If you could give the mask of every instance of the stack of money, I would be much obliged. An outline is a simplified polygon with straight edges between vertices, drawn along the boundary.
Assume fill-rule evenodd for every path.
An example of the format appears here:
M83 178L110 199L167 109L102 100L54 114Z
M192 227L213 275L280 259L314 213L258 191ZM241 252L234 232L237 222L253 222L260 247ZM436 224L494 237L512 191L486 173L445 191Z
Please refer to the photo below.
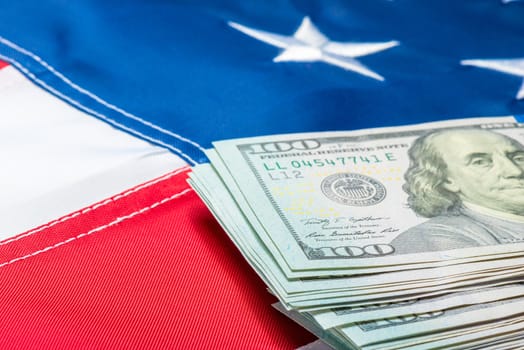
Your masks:
M211 163L195 166L189 181L246 259L280 302L276 307L336 349L511 349L524 343L524 183L524 127L509 117L457 120L400 127L342 132L326 132L270 136L218 141L206 152Z

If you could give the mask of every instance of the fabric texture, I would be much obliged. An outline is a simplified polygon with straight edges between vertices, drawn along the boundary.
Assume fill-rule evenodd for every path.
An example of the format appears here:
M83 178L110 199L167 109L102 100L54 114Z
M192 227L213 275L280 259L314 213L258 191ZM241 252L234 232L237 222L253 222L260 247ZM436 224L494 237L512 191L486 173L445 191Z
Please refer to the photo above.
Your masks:
M270 304L276 300L266 291L264 283L259 280L186 182L186 168L145 184L1 243L0 248L0 274L2 309L0 347L4 349L53 348L170 349L292 349L312 341L314 337L279 314Z
M353 129L407 124L453 118L524 114L524 101L515 99L523 77L461 64L462 60L483 59L523 59L522 46L524 3L517 1L503 5L499 0L457 1L453 0L437 1L345 1L335 0L246 2L237 0L161 1L130 0L123 3L115 0L41 1L28 0L4 1L0 18L0 58L6 59L40 85L45 85L70 103L124 131L170 149L190 163L206 161L201 149L218 139L292 132ZM328 39L342 43L353 43L398 41L398 45L387 50L355 58L362 64L385 78L381 81L323 62L273 62L282 50L243 33L231 26L231 22L283 36L292 36L307 16Z
M69 105L35 84L11 66L6 66L0 70L0 167L0 241L101 200L185 165L187 163L167 150L153 145L114 128Z

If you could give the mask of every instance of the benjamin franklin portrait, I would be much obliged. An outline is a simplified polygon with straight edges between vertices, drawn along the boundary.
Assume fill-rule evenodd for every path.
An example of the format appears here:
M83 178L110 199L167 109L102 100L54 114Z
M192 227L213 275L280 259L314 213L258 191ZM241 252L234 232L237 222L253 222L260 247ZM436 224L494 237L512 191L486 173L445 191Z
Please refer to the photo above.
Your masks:
M429 220L402 233L391 242L398 254L407 253L437 251L520 242L524 242L524 146L514 139L494 131L470 128L437 131L421 136L414 142L409 151L410 165L405 175L404 189L408 195L408 205L416 214Z

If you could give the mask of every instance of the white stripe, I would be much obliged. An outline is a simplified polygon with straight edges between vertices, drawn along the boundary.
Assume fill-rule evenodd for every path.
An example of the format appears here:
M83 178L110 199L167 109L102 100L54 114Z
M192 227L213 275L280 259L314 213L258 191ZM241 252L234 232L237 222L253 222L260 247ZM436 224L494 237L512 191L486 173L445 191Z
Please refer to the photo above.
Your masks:
M173 132L160 127L135 115L107 102L98 96L74 83L68 78L62 74L38 56L31 52L0 36L0 42L8 46L17 51L30 57L40 64L49 71L74 89L90 97L105 106L120 113L125 116L141 123L163 133L176 138L184 142L186 142L194 146L204 153L205 150L198 143Z
M42 231L50 228L90 212L94 210L112 203L114 203L121 199L148 187L177 175L184 171L189 169L185 167L176 170L161 177L145 183L132 189L113 197L107 199L102 202L97 203L91 206L85 208L81 210L60 218L56 220L52 221L45 225L40 226L23 234L17 236L11 239L5 240L0 242L0 245L4 245L21 239Z
M33 74L19 63L11 58L4 56L0 54L0 59L10 63L33 80L36 83L56 96L68 102L72 105L87 113L94 115L119 128L144 139L160 145L177 153L184 157L194 165L198 163L196 161L179 149L152 137L150 137L115 121L106 116L84 106L77 101L65 95L48 85L43 81L39 79Z
M86 114L55 97L31 82L13 67L5 67L0 73L0 240L8 238L100 201L188 164L180 158L164 149L120 131L101 121Z

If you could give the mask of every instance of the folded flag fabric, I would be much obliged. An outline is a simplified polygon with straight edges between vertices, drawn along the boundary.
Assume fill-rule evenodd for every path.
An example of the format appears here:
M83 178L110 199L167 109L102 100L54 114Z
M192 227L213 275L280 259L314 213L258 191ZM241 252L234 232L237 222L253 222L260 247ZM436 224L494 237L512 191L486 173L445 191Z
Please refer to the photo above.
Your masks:
M2 107L0 160L7 171L1 176L0 273L5 314L1 323L2 348L60 347L165 348L294 348L314 339L268 306L273 300L184 181L188 166L208 161L203 152L213 140L292 132L356 129L463 117L513 115L519 120L524 112L524 2L491 0L422 2L410 0L335 1L130 1L126 2L83 0L73 2L20 0L3 3L0 20L0 87Z
M118 349L141 348L203 348L231 349L254 348L269 349L284 348L291 349L313 338L271 310L269 304L275 299L265 291L263 283L255 278L234 247L225 237L186 182L187 168L182 168L128 190L5 241L0 244L1 296L3 307L0 347L4 349L25 348L105 348Z
M40 84L44 84L91 110L91 114L133 134L168 148L190 162L204 160L200 147L208 147L212 140L275 133L363 128L471 116L520 114L523 109L520 90L523 80L522 61L523 3L518 1L504 4L497 0L469 2L443 1L432 3L405 0L276 2L208 1L129 1L125 4L115 1L78 1L72 2L23 0L6 4L0 16L1 54Z

